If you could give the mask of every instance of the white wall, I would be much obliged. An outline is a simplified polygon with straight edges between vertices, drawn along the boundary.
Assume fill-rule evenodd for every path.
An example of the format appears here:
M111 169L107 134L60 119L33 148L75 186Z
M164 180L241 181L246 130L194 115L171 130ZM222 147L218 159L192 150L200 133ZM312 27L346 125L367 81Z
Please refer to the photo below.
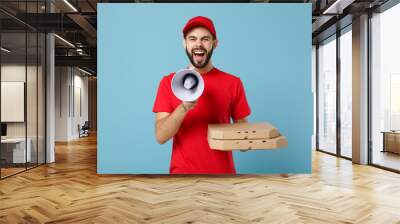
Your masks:
M72 120L72 127L74 127L72 130L72 135L78 137L79 133L77 128L78 124L83 125L85 121L88 121L88 77L86 76L84 77L80 75L75 75L74 80L75 92L74 100L75 98L74 111L75 111L74 116Z
M7 65L2 65L1 68L1 81L18 81L25 82L26 69L25 64L23 65L14 64L11 64ZM7 123L7 137L25 137L25 123L23 122L9 122L11 123ZM32 70L32 66L28 66L28 74L31 74L30 70ZM2 110L6 110L6 108L1 108Z
M69 106L68 99L69 101L68 91L69 93L68 87L69 89L70 80L69 69L66 67L56 67L55 70L55 141L68 141L68 121L69 112L68 110Z
M69 67L56 67L55 100L55 121L56 125L55 130L55 141L67 141L79 138L78 128L78 124L83 125L88 119L88 77L75 68Z

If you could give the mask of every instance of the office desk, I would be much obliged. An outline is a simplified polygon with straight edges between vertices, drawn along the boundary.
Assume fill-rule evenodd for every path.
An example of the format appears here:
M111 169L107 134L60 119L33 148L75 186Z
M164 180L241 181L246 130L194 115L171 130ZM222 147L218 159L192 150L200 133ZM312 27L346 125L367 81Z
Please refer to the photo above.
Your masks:
M383 131L380 133L383 133L383 148L382 152L390 152L400 154L400 131Z
M4 139L1 139L1 156L6 162L7 163L20 163L31 162L31 148L32 142L30 138L27 138L27 149L25 152L25 138L8 138ZM27 158L27 161L24 160Z

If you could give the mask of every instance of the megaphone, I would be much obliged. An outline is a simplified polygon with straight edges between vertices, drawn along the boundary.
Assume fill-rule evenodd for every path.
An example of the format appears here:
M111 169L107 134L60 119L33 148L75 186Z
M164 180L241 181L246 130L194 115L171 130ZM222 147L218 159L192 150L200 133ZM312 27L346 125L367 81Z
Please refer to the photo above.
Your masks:
M171 86L171 88L175 96L179 99L185 102L191 102L197 100L202 94L204 90L204 81L200 74L196 71L192 69L182 69L175 73L175 74L172 79Z

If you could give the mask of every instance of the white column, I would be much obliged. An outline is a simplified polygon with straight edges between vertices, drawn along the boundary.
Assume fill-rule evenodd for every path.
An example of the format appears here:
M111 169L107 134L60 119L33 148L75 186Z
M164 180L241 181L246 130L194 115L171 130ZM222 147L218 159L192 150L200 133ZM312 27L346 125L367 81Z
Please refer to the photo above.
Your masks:
M46 163L51 163L55 161L54 137L55 131L55 74L54 69L55 65L55 61L54 46L55 48L54 39L54 34L47 34L46 40L47 40L46 44L47 50L46 54L47 60L47 75L46 80L47 90L46 95L47 99L46 118L46 131L47 129L46 136L46 146L47 144L46 153Z
M55 125L55 49L54 34L50 33L46 35L46 60L47 64L46 69L46 163L50 163L55 162L55 147L54 143ZM54 12L54 7L52 3L48 0L46 6L48 8L47 12Z
M365 14L357 18L353 19L352 30L352 53L353 51L352 60L352 71L353 75L352 80L352 92L353 96L352 105L352 161L358 164L367 164L368 160L368 97L368 55L368 16Z

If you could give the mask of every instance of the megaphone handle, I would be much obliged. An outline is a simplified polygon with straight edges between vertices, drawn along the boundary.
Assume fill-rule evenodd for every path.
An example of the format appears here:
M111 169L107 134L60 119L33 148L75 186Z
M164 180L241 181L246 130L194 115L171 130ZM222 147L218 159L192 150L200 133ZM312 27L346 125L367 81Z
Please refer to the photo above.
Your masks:
M181 104L185 112L186 112L194 108L197 103L197 99L196 101L186 102L182 102Z

